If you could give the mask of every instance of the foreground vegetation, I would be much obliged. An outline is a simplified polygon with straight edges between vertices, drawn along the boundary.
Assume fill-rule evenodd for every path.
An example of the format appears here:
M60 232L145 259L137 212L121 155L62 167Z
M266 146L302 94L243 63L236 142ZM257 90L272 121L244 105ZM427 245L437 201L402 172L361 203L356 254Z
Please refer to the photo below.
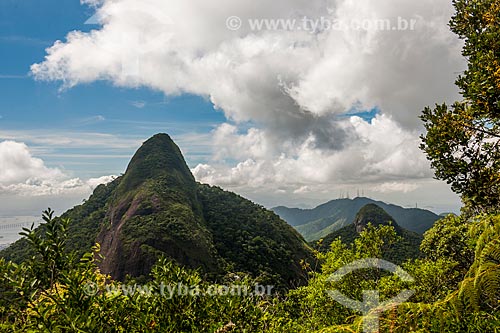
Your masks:
M198 272L182 268L162 258L153 268L150 281L138 287L133 280L121 285L100 273L94 258L98 258L99 247L77 260L76 253L65 251L65 242L69 220L52 219L52 212L46 211L44 217L46 222L44 236L27 229L25 236L36 254L29 260L19 265L0 259L0 331L5 332L344 332L361 332L363 317L332 299L327 291L336 289L351 298L361 300L363 290L379 290L381 301L390 299L404 289L414 290L414 295L405 303L383 312L380 321L380 331L388 332L498 332L500 325L500 216L494 215L467 220L450 215L426 233L421 249L427 258L407 261L401 266L416 280L408 282L379 269L363 269L352 272L339 281L334 281L330 278L335 271L357 259L382 257L401 241L392 226L382 225L375 227L369 225L350 246L338 240L333 242L328 253L317 253L317 260L322 270L316 271L309 267L309 280L308 285L279 294L253 293L255 281L248 277L229 274L216 287L202 280ZM222 285L248 287L248 295L225 291ZM176 286L177 291L189 286L189 292L166 292L165 286Z

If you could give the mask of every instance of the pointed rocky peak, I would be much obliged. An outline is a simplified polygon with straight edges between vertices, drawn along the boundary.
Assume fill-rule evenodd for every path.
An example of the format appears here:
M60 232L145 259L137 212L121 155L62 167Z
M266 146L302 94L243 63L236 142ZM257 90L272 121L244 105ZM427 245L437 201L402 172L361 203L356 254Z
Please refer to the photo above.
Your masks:
M179 148L167 134L161 133L155 135L146 141L142 145L135 154L129 164L120 185L119 192L123 193L135 189L147 180L167 176L174 185L195 185L195 180L188 167Z
M354 224L358 233L361 232L370 222L373 226L384 225L388 225L390 222L393 226L397 227L395 220L382 208L375 204L367 204L360 209L355 217Z

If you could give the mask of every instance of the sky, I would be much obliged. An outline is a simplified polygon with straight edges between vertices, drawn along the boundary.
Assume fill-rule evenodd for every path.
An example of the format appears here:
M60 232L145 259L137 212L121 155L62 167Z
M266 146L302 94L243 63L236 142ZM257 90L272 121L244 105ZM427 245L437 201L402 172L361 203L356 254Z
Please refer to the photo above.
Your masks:
M453 12L450 0L410 0L277 0L272 2L259 0L170 0L67 0L63 1L1 0L0 8L0 217L33 215L50 206L60 213L85 199L98 184L108 182L125 171L128 161L144 140L159 132L169 133L179 146L197 180L231 190L267 207L279 205L310 207L340 197L362 195L408 207L427 208L438 213L459 210L460 200L445 183L435 180L429 163L418 147L423 129L418 116L425 106L461 99L453 82L466 65L460 53L462 43L449 30L447 24Z

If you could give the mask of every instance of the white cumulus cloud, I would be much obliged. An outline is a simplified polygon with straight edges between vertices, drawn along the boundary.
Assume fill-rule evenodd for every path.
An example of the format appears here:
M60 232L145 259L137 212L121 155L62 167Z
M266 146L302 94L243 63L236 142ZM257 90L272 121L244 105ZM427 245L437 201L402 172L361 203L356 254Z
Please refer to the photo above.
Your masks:
M388 116L378 115L370 123L358 117L351 117L341 124L357 137L347 148L336 151L325 151L317 147L312 135L301 146L283 145L281 154L267 154L265 147L272 146L267 140L273 140L253 128L246 133L237 134L234 126L223 124L215 132L218 159L248 158L232 167L201 164L193 169L194 176L203 182L234 186L247 184L255 187L281 185L298 185L296 193L304 192L304 184L343 184L359 182L360 180L370 183L384 182L389 179L396 180L430 178L432 174L425 156L418 149L418 136L416 132L401 129L395 121ZM399 188L393 186L394 191Z
M440 102L457 100L458 94L454 82L456 76L466 65L459 51L463 43L450 32L447 24L454 10L449 0L356 0L237 0L170 0L81 0L95 7L101 25L89 32L74 31L48 49L45 59L30 68L38 80L59 80L64 88L100 80L107 80L120 87L147 87L172 95L187 93L208 97L216 108L223 111L228 121L213 132L213 159L193 169L196 178L209 183L256 187L262 186L293 185L295 191L304 192L307 184L344 184L359 182L379 185L396 183L414 184L403 179L430 179L430 167L418 147L418 136L421 129L418 115L425 106ZM415 29L317 29L313 32L302 29L251 29L249 19L295 19L298 25L305 16L310 19L349 22L388 20L394 25L402 19L414 23ZM380 114L370 122L351 114L378 107ZM234 31L226 27L226 18L237 15L242 19L241 29ZM412 187L383 185L382 191L407 191Z
M15 195L31 197L44 196L58 196L68 194L75 194L88 195L97 185L109 182L113 180L114 176L105 176L98 178L92 178L85 181L78 178L71 178L64 172L58 168L51 168L46 166L43 160L32 156L31 152L26 144L13 141L2 141L0 145L0 195Z
M5 185L10 185L22 182L36 183L46 179L56 180L64 178L64 174L58 169L47 168L42 160L32 156L28 148L25 144L12 141L4 141L0 143L0 184Z

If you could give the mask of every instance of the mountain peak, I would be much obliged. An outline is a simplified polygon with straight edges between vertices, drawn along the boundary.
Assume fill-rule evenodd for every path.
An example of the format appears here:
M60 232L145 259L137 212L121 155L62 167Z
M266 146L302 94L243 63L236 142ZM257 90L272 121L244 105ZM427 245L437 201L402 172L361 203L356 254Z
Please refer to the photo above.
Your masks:
M176 185L191 185L195 183L194 178L189 169L178 146L173 141L169 135L164 133L160 133L155 135L143 143L143 144L137 151L131 160L121 182L119 192L126 192L136 188L149 179L155 179L162 176L167 176L172 183Z
M323 237L323 241L317 245L320 251L328 251L332 242L340 238L344 244L352 244L359 235L366 227L369 223L376 227L383 225L387 225L391 224L394 228L399 240L385 250L386 252L382 253L382 258L395 263L401 263L408 259L417 258L421 256L419 249L423 237L416 233L405 229L401 227L396 223L394 218L386 212L383 208L376 204L372 203L363 206L358 212L352 224L350 224Z
M158 133L147 139L143 144L143 146L157 146L175 144L172 138L166 133Z
M375 204L371 203L364 206L359 210L353 223L354 223L357 232L361 232L370 222L374 226L391 224L395 225L394 219L383 209Z
M145 277L149 275L152 267L161 255L187 268L200 269L200 273L213 280L220 281L231 271L247 273L254 278L261 278L276 286L296 286L304 281L301 260L313 261L312 251L299 234L276 215L244 198L216 187L196 183L178 147L167 134L157 134L145 142L134 155L124 175L107 185L99 186L85 203L63 214L64 218L72 219L67 245L81 253L88 252L97 241L101 246L99 265L101 272L121 281L128 277ZM10 258L16 257L21 260L31 257L27 240L22 239L0 254Z

